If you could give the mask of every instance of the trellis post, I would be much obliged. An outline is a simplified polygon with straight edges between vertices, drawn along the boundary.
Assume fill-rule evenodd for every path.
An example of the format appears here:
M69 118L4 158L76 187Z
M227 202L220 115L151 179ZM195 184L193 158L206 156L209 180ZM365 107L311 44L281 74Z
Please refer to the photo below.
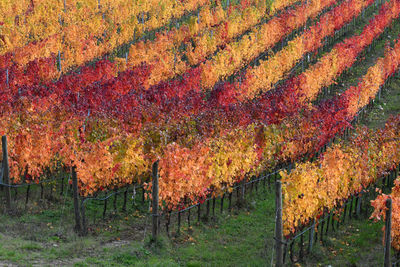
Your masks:
M7 142L7 138L6 136L2 136L2 147L3 159L2 164L3 174L2 172L3 178L3 183L5 188L6 202L6 208L9 213L11 210L11 193L9 185L10 184L9 173L9 166L8 153Z
M275 237L276 257L276 267L282 267L283 265L283 232L282 211L282 188L281 181L276 181L276 195L275 199L276 203L276 214L275 233Z
M158 219L159 214L158 213L159 193L159 184L158 186L159 174L158 170L159 164L159 160L158 160L153 164L152 171L152 177L153 179L152 190L152 236L153 240L156 240L158 235L158 223L159 217Z
M81 234L82 232L81 222L79 205L78 198L79 198L78 187L77 177L76 168L74 165L72 168L72 177L73 197L74 206L75 220L75 232Z
M392 207L392 201L389 197L386 201L386 208L387 206L386 215L385 234L385 238L384 257L384 267L390 267L391 265L390 253L391 247L391 227Z

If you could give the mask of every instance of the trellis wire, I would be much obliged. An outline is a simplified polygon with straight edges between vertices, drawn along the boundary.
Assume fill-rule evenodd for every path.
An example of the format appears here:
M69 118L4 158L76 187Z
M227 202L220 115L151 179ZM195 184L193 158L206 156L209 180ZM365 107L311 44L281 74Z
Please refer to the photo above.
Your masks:
M8 187L13 188L27 187L33 185L39 185L45 183L49 183L53 181L57 181L62 179L64 177L54 177L54 178L43 180L39 180L41 181L31 183L17 184L6 184L2 182L0 182L0 186Z

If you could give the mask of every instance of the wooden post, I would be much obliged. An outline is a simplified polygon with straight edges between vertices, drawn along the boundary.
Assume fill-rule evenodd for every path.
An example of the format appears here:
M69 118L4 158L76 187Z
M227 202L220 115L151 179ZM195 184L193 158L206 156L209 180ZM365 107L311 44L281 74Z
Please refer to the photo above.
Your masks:
M309 235L308 253L310 253L312 249L313 245L314 238L315 228L315 222L313 219L313 223L310 230Z
M358 219L360 217L361 209L362 198L361 194L357 197L356 206L356 215Z
M114 190L114 198L113 203L114 213L117 213L117 207L116 203L117 205L117 200L118 194L117 190Z
M201 216L201 205L199 202L197 212L197 218L198 222L200 222Z
M391 247L391 226L392 206L392 201L389 197L386 201L386 205L387 209L386 214L385 235L385 239L384 256L384 267L390 267L391 265L390 253Z
M10 184L9 173L9 168L8 153L7 142L7 138L6 136L2 136L2 145L3 159L2 163L3 167L3 182L5 185L9 185ZM6 202L6 208L9 213L11 210L11 191L9 186L5 186Z
M62 197L64 190L64 175L61 180L61 189L60 194Z
M167 216L166 225L165 223L166 227L166 231L168 236L169 236L169 228L171 215L171 211L168 211Z
M223 213L224 202L225 192L222 196L220 204L220 212Z
M238 189L237 194L238 192L237 201L237 207L240 208L244 207L245 201L245 193L246 189L245 188L246 184L246 180L247 179L243 178Z
M126 210L127 204L127 199L128 187L127 187L124 193L124 200L122 210L124 212L126 212L127 208Z
M263 183L263 192L265 192L266 188L266 178L267 180L266 176L264 176ZM265 196L265 195L264 194L264 196Z
M59 72L63 71L62 70L61 56L61 52L59 50L58 53L58 63L59 67L58 65L59 69Z
M331 217L331 215L332 214L328 213L327 223L326 228L326 232L325 230L326 234L328 234L330 221Z
M82 229L81 224L80 212L79 207L78 197L79 199L78 192L78 188L77 177L76 168L74 165L72 168L72 177L73 195L74 204L75 222L75 228L74 228L77 233L81 233Z
M229 198L228 209L230 213L232 210L232 192L230 192L229 195L228 200Z
M103 218L104 220L106 215L107 205L108 199L106 198L104 202L103 211Z
M210 202L208 198L206 201L207 202L206 209L205 221L207 221L208 223L210 211Z
M386 182L386 187L388 188L392 188L390 185L390 173L387 177Z
M301 262L303 261L304 257L304 252L303 248L304 242L304 234L301 234L300 239L300 248L299 257Z
M259 180L255 182L255 189L257 196L258 194L258 188Z
M18 192L17 188L14 188L14 194L15 192L14 197L14 201L16 201L18 196Z
M153 164L152 171L152 176L153 180L152 189L152 213L153 217L152 228L152 236L153 240L157 240L158 230L158 213L159 193L159 189L158 184L159 174L158 170L159 164L159 160L158 160Z
M283 232L282 211L282 188L281 181L276 181L276 194L275 198L276 206L276 217L275 230L275 234L276 260L276 267L282 267L283 265L283 245L282 241L283 237Z
M349 214L349 219L353 218L352 217L352 213L353 201L354 197L353 195L350 199Z
M86 198L83 198L81 202L81 207L82 223L81 236L86 236L88 233L86 217L85 210L85 202Z
M30 185L28 185L26 193L25 208L25 210L28 203L29 197L30 188Z
M325 221L323 220L322 219L321 225L320 240L322 243L323 241L323 234Z
M178 215L178 222L177 235L180 235L181 221L181 213L179 210Z
M212 208L212 215L214 221L215 219L215 207L216 201L215 197L213 197Z
M188 217L187 215L188 224L188 228L192 227L191 226L191 223L190 218L191 220L190 216L191 218L191 210L189 207L188 212Z
M133 185L132 200L132 207L135 207L136 205L136 184Z
M289 251L290 260L293 264L295 262L294 255L294 247L296 240L295 238L294 240L292 240L291 244L290 242ZM277 264L276 266L278 266Z
M347 211L347 204L349 203L345 203L344 207L345 205L344 210L342 223L346 222L345 221L345 219Z
M40 191L40 199L43 199L44 195L44 188L42 182L40 185L41 190Z

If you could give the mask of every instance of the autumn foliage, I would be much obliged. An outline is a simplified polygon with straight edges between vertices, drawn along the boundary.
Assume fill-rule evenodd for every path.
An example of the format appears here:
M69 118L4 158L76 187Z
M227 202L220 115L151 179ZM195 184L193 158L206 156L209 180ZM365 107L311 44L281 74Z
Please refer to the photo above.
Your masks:
M343 141L333 145L315 161L298 164L290 174L282 172L282 177L284 201L283 215L286 235L293 232L299 227L308 223L314 218L319 219L326 212L340 207L350 197L359 193L373 184L386 173L396 168L400 162L400 145L398 141L400 137L400 115L387 121L385 128L374 131L360 127L348 141ZM375 206L382 205L377 199Z
M236 1L227 6L221 1L155 1L95 0L82 7L79 1L67 1L66 8L61 1L8 1L0 6L5 15L1 17L0 58L0 134L8 136L12 183L38 182L57 168L69 169L76 165L81 195L85 196L135 183L144 184L151 191L150 166L155 160L160 159L160 204L168 210L199 201L210 195L217 196L231 190L236 183L267 170L273 169L280 163L299 160L305 155L314 153L334 136L348 126L358 111L374 98L380 87L399 67L400 46L398 42L370 68L357 86L348 88L343 94L314 106L310 104L324 87L334 83L339 76L356 62L361 52L400 15L400 1L395 0L385 3L361 32L337 44L316 63L299 75L291 77L278 88L274 87L306 53L314 52L323 45L324 38L331 36L372 4L372 0L347 0L335 6L333 0L316 0L300 2L295 5L293 0L267 2L255 0ZM260 65L248 68L249 64L276 46L297 28L305 28L304 32L271 57L259 61ZM226 78L240 72L239 79L233 81ZM174 23L185 14L182 24ZM45 7L52 7L50 14L45 13Z

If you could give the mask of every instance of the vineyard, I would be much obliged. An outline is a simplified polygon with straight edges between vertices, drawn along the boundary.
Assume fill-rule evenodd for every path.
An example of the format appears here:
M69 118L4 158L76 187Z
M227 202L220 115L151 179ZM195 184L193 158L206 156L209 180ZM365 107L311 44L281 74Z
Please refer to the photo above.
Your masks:
M400 0L210 0L160 0L138 1L116 0L8 0L0 2L0 135L2 139L0 178L0 223L5 226L0 232L0 265L61 265L218 266L268 266L334 264L325 248L334 246L331 236L348 230L355 224L376 241L363 241L340 249L360 257L351 260L339 258L340 266L371 264L389 266L400 263ZM361 259L364 246L371 250L370 261ZM251 259L243 260L243 251L249 251Z

